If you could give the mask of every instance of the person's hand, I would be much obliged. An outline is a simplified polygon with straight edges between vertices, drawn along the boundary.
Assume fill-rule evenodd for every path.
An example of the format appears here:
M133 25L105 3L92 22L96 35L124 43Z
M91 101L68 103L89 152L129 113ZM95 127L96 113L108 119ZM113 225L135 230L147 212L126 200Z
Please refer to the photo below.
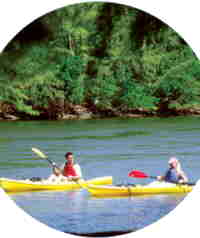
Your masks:
M68 176L67 179L69 181L73 181L73 177L72 176Z
M73 182L74 181L77 181L81 178L77 177L72 177Z
M73 176L69 176L67 177L68 181L75 181L75 182L79 180L81 178Z
M181 179L177 182L180 184L184 184L186 182L182 179Z
M53 168L53 173L57 176L59 176L61 173L61 171L56 167Z
M156 176L157 180L161 181L162 180L162 176L157 176L157 178Z

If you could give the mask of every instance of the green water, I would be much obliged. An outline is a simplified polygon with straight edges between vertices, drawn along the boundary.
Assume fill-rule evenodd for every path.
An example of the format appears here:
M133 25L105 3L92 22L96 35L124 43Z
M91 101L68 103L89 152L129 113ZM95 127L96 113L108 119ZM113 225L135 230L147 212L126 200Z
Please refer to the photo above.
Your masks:
M31 152L31 147L36 147L47 153L51 159L59 165L64 162L64 155L68 150L75 153L76 160L81 166L84 178L89 178L112 175L115 183L138 183L143 184L152 181L148 179L134 179L127 176L130 171L134 169L140 170L152 175L159 175L164 173L167 167L168 157L175 155L180 159L183 168L191 181L196 181L199 177L200 165L199 161L200 147L199 135L200 131L200 117L178 117L176 118L156 118L122 119L89 120L83 121L60 121L52 122L48 121L4 122L0 122L0 177L6 177L13 178L48 177L51 171L47 162L39 159ZM11 195L18 205L34 217L46 224L59 230L66 232L86 233L122 230L135 230L140 229L152 223L172 210L184 199L184 195L164 195L145 197L114 199L94 199L84 190L79 191L49 192L39 192Z

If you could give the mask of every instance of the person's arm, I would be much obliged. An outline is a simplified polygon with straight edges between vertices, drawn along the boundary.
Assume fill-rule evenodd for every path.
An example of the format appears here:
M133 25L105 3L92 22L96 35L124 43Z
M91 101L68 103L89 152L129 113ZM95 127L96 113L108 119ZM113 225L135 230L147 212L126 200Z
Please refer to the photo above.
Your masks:
M157 176L157 180L160 181L164 181L166 177L167 175L168 177L169 170L167 170L164 175L160 176Z
M186 175L183 171L180 171L179 174L180 180L179 178L179 183L187 183L188 181L188 179Z
M75 163L74 168L75 169L77 176L75 177L80 178L82 177L82 174L80 166L77 164L76 165Z
M62 169L63 166L59 167L61 168L54 166L53 167L53 174L57 176L62 175L63 171L63 167Z

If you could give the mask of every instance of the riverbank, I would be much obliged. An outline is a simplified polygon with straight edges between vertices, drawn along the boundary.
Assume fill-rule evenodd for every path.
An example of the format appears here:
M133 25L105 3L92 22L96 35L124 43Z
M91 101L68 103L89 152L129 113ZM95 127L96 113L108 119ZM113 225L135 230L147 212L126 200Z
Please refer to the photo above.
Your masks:
M112 118L132 118L155 117L162 117L183 116L187 116L200 115L200 108L191 108L173 109L165 111L153 110L138 109L134 110L130 110L125 112L114 109L100 110L96 108L91 108L79 105L74 105L69 107L67 111L61 112L57 115L52 112L48 111L48 113L44 112L40 112L38 116L32 116L21 113L13 110L6 112L0 111L0 121L6 121L29 120L86 120L91 119Z

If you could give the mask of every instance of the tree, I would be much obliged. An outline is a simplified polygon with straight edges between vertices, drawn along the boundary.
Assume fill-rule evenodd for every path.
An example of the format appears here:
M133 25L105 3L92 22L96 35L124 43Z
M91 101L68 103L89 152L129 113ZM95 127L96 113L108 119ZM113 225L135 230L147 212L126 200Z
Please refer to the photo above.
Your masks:
M84 74L83 76L84 69L84 65L82 59L78 56L69 56L65 58L64 57L62 63L59 68L59 72L58 73L57 78L63 82L64 86L64 94L66 101L76 104L81 104L84 100Z

